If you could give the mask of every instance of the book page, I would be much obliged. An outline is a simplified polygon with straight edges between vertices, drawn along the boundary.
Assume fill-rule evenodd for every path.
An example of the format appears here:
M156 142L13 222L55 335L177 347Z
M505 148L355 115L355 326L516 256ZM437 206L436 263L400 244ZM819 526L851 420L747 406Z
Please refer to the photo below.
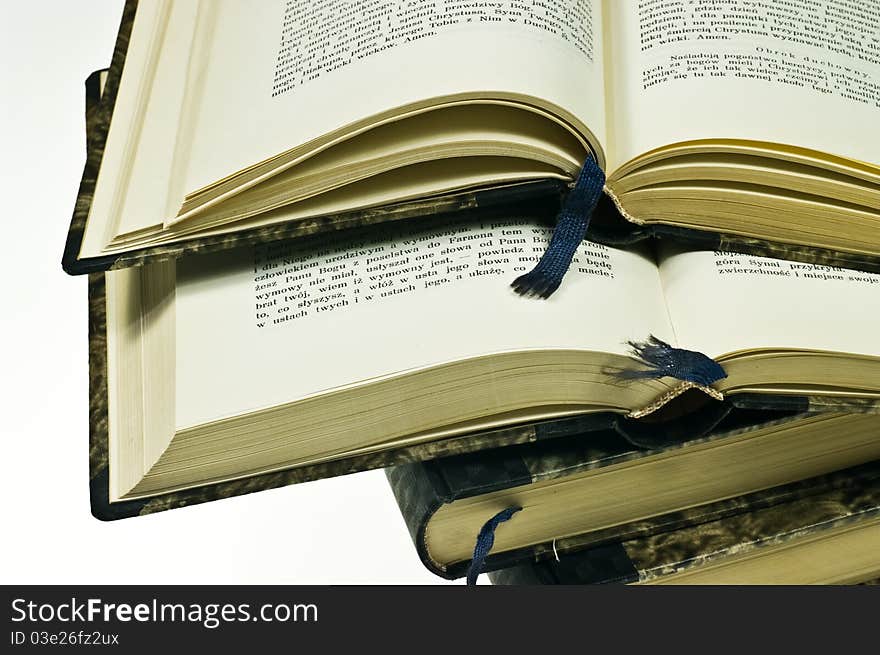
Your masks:
M666 247L660 266L662 283L677 337L682 347L703 352L711 357L751 348L808 349L880 356L880 275L827 266L809 264L724 252L678 252Z
M202 188L228 175L365 118L434 97L470 94L540 99L585 125L603 142L605 129L601 0L562 0L555 2L440 0L417 2L374 0L259 0L218 0L203 4L202 30L209 30L212 43L202 65L199 98L191 99L192 133L185 184L187 193Z
M874 128L880 120L880 2L873 0L625 0L605 3L613 39L609 43L609 101L613 127L608 148L611 169L655 148L687 140L723 138L766 141L794 145L880 165L880 132Z
M561 287L547 301L515 295L509 283L533 267L546 247L551 230L527 219L517 218L498 222L445 224L441 227L392 224L372 228L365 236L330 237L316 244L285 242L179 260L176 298L177 334L177 426L181 428L294 400L337 387L420 368L495 353L535 349L580 349L627 355L626 339L644 339L649 333L673 341L654 258L583 242Z
M80 253L83 258L97 256L116 233L143 230L160 223L169 207L181 203L168 188L175 184L174 166L175 144L178 138L178 125L187 86L187 60L197 22L196 6L192 3L175 3L145 2L139 4L134 21L105 146Z

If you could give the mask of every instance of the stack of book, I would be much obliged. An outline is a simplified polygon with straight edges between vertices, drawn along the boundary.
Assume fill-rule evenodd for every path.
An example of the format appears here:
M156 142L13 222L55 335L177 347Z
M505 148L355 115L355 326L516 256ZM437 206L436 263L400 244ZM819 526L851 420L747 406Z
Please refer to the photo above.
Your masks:
M870 44L878 35L871 9L822 1L791 9L791 39L772 29L764 13L718 40L696 40L721 17L721 6L696 17L678 6L675 30L664 17L671 4L578 0L465 8L454 3L140 3L128 0L111 66L87 81L89 153L63 259L65 271L89 275L91 512L100 519L125 518L293 483L384 467L422 562L448 579L487 571L496 583L849 583L880 577L880 238L880 139L867 126L880 118L880 62ZM585 160L608 174L585 241L578 236L562 285L547 299L522 297L508 287L572 235L554 234L554 216L584 209L576 179ZM831 18L840 29L826 40L813 37ZM718 372L709 379L692 375L695 364ZM474 557L481 533L490 547Z

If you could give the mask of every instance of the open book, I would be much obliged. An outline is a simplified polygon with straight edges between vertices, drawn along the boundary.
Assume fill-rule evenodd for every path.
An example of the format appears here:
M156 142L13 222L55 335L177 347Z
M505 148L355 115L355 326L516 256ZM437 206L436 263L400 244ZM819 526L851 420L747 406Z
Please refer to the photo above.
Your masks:
M790 244L793 257L812 247L841 262L870 262L880 255L880 137L873 127L880 118L880 62L876 6L851 0L799 0L742 7L741 0L719 0L699 9L673 0L452 3L264 1L129 2L110 77L105 122L112 118L104 145L87 168L63 265L73 273L141 263L146 258L329 230L517 198L516 188L560 192L590 156L607 172L607 191L632 224L668 226L737 237L724 243L745 246L752 241ZM496 189L495 196L474 195L482 189Z
M729 375L712 386L716 395L766 394L768 398L824 396L836 411L874 411L880 398L880 313L875 302L880 275L715 252L663 252L659 257L592 244L581 245L567 284L546 303L535 303L510 292L497 294L497 284L531 264L545 247L549 230L523 216L495 224L447 223L442 227L390 224L340 238L282 242L106 272L106 332L110 502L139 499L188 488L422 444L528 422L602 412L626 415L650 407L682 386L675 378L621 380L619 373L644 367L631 356L626 342L652 334L676 346L700 351L720 362Z

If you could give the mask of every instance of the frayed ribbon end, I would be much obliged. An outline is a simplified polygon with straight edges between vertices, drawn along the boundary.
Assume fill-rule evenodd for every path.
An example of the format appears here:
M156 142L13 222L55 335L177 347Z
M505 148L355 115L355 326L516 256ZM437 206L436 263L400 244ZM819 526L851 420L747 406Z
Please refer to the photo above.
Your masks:
M628 380L639 379L658 379L664 377L671 377L687 382L706 387L720 380L728 377L722 366L712 359L699 352L674 347L652 335L644 342L627 341L632 353L649 367L645 369L628 369L617 372L617 377Z
M537 297L545 299L551 295L557 290L561 283L561 278L550 274L546 271L540 269L536 267L532 271L517 278L511 285L511 286L517 294L528 297Z

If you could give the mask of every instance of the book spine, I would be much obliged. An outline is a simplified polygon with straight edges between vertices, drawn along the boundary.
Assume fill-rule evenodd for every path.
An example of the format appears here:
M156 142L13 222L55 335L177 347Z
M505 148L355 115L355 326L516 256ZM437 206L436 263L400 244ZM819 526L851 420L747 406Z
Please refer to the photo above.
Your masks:
M451 494L441 475L436 473L430 463L415 462L385 469L386 476L420 560L429 570L442 577L447 577L447 571L443 565L432 558L428 550L425 535L427 524L435 512L445 503L450 501Z

